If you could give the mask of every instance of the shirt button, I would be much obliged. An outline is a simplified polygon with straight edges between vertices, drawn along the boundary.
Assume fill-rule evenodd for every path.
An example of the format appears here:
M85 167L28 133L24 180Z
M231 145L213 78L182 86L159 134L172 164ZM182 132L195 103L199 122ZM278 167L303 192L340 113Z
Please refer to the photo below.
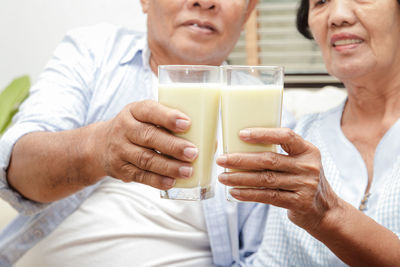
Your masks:
M34 234L36 238L41 238L43 236L43 232L40 230L36 230L35 229Z

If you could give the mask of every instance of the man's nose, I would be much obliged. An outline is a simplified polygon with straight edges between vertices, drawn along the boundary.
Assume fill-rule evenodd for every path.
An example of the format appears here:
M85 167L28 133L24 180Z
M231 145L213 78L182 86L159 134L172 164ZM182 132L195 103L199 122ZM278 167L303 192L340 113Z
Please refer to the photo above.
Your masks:
M329 7L329 20L328 22L330 27L337 27L349 25L353 25L356 21L357 20L355 12L354 5L352 1L342 0L334 0L336 1L331 1Z
M190 8L197 8L203 10L214 10L214 11L218 10L220 6L219 2L221 1L217 0L189 0L188 3Z

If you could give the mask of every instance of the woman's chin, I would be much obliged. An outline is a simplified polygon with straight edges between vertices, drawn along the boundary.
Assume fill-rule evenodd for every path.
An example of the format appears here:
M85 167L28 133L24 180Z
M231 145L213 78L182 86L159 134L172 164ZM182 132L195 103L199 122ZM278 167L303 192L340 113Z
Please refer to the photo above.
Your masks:
M328 73L342 81L356 79L365 75L365 70L361 67L359 65L355 66L356 65L351 66L347 65L348 66L344 65L340 66L336 66L332 68L328 68Z

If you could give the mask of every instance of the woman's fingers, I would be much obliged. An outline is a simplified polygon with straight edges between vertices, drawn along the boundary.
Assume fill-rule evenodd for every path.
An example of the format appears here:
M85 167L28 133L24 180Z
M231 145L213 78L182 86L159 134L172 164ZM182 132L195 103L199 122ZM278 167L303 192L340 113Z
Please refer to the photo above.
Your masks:
M262 152L258 153L238 153L226 154L222 155L217 158L217 164L224 168L233 169L250 170L259 171L268 169L269 170L280 171L295 172L296 168L295 161L289 156L272 152Z
M268 189L246 188L234 188L230 190L231 196L237 199L242 201L257 202L262 203L269 204L283 208L290 209L297 205L298 205L298 197L296 193L288 191L275 189Z
M278 189L290 191L297 190L306 184L301 181L297 179L297 177L287 173L278 172L270 171L258 171L256 172L233 172L223 173L219 175L219 181L223 184L234 187L252 187L274 189Z
M280 145L284 151L293 156L305 153L310 149L310 144L306 141L300 136L290 129L286 128L248 128L240 131L239 135L242 140L246 142L257 144L273 144Z
M244 141L255 144L279 144L288 154L282 155L274 152L254 153L239 153L223 155L216 160L220 166L237 171L220 174L219 179L221 183L233 187L230 191L231 195L238 200L264 203L288 209L291 221L307 230L317 224L331 206L335 204L336 196L325 179L322 168L321 155L319 149L289 129L250 128L240 132L240 138Z
M318 175L321 167L321 159L319 150L314 146L293 132L289 129L277 129L254 128L245 130L250 132L246 140L252 143L275 144L280 144L285 147L288 155L281 154L273 152L249 153L235 153L222 155L217 158L217 164L225 168L237 170L254 171L272 170L273 171L285 172L297 175L306 175L311 174Z

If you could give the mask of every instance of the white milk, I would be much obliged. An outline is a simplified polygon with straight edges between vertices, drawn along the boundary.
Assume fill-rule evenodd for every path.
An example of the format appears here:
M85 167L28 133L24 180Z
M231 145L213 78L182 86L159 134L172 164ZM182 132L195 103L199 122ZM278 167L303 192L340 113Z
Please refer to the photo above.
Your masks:
M214 157L217 145L217 129L219 112L220 90L221 85L217 84L195 84L187 83L183 84L159 85L159 102L164 105L181 111L190 117L192 124L188 132L175 135L187 139L199 148L199 154L193 165L194 169L194 173L192 177L188 179L177 179L175 188L185 188L206 187L210 185L211 181L212 169L214 162Z
M258 127L273 128L280 127L281 119L282 98L283 88L272 85L240 85L236 86L224 86L221 93L222 128L223 132L224 153L249 152L257 152L272 151L276 152L276 145L272 145L250 144L240 140L239 135L240 130L247 128Z

